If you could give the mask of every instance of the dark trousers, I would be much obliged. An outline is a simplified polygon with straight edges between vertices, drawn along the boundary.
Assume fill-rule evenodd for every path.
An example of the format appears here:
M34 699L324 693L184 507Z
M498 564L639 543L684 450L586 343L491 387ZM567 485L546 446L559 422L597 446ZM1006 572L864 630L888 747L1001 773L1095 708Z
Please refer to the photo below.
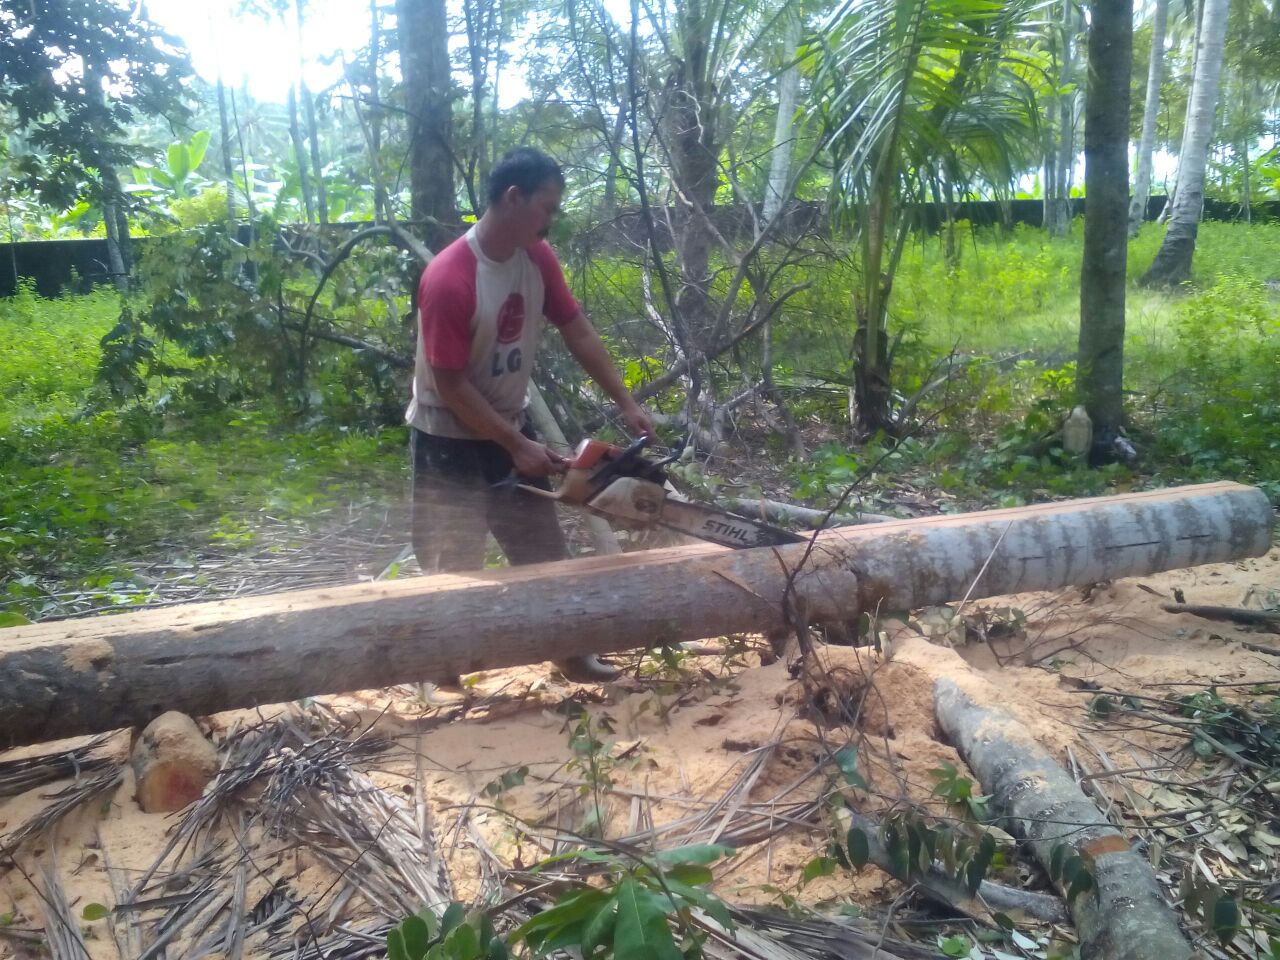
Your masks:
M553 501L516 490L512 484L502 484L513 476L513 463L508 453L495 442L434 436L411 427L410 445L413 468L412 544L423 573L465 572L484 568L486 532L493 534L511 565L567 559L569 555ZM520 478L520 482L550 490L546 478ZM534 440L532 429L526 425L523 432Z

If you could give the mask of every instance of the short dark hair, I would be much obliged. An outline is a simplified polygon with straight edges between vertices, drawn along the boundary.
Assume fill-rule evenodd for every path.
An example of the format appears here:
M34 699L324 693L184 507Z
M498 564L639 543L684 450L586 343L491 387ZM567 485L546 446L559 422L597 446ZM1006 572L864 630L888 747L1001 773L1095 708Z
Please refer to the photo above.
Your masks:
M531 195L551 179L563 189L565 182L560 166L548 155L532 147L518 147L507 152L490 172L487 193L490 206L498 204L509 187L515 186L525 195Z

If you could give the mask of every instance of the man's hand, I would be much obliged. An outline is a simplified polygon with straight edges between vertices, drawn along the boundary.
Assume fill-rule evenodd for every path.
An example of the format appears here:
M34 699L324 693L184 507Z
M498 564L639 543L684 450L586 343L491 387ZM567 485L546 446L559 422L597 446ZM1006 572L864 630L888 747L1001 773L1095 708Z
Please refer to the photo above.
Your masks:
M519 434L519 442L509 449L516 472L523 476L534 478L547 476L554 473L563 473L567 467L568 461L544 445Z
M654 422L648 413L633 400L628 404L621 407L620 412L630 435L654 437Z

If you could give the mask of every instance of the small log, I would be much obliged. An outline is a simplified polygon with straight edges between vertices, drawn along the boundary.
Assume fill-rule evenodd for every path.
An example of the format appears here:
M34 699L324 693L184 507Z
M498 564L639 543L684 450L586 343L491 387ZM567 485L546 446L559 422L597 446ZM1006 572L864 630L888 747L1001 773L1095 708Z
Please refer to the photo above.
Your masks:
M1097 890L1080 893L1069 902L1085 960L1187 960L1193 954L1147 860L1139 855L1086 797L1072 778L1006 711L977 704L951 679L941 678L934 685L938 722L981 782L984 791L992 795L992 808L1007 821L1006 830L1027 840L1037 860L1049 871L1055 849L1066 843L1085 861Z
M1167 612L1178 614L1188 614L1204 619L1237 623L1246 625L1267 627L1274 632L1280 632L1280 612L1258 610L1246 608L1212 605L1190 604L1163 604L1162 609Z
M135 744L131 756L131 764L135 775L136 797L141 808L148 813L167 813L181 810L199 798L218 770L217 752L190 717L177 711L170 711L157 718L146 727Z
M0 634L0 747L145 724L165 710L178 709L193 716L316 695L443 678L482 670L788 627L784 599L789 597L813 623L846 621L866 610L895 611L954 600L1047 589L1259 555L1270 549L1271 505L1261 490L1225 483L972 514L934 517L822 531L813 542L735 551L705 544L461 574L349 585L4 629Z

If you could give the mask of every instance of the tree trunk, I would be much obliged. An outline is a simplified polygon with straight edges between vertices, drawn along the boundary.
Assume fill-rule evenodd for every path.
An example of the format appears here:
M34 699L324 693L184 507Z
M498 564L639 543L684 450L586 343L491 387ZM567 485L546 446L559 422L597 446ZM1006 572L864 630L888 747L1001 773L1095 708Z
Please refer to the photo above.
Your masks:
M1162 224L1167 224L1176 199L1177 181L1180 171L1182 159L1189 155L1188 138L1192 129L1192 113L1193 103L1192 98L1188 96L1184 117L1184 130L1178 154L1179 162L1179 171L1175 174L1173 190L1167 191L1166 201L1156 222ZM1194 87L1199 61L1205 4L1205 0L1197 0L1195 7L1195 27L1193 35L1193 55L1190 80L1188 86Z
M441 0L396 0L400 58L411 145L410 168L411 216L417 223L454 224L457 218L452 142L452 78L447 44L448 34L446 4Z
M1150 193L1155 137L1160 103L1160 91L1163 78L1164 58L1164 48L1169 0L1155 0L1149 68L1140 143L1137 154L1137 170L1129 214L1129 236L1136 236L1145 217Z
M1175 286L1189 280L1203 202L1205 174L1210 141L1213 131L1229 9L1229 0L1205 0L1195 76L1190 98L1190 125L1184 141L1184 154L1180 159L1177 184L1167 233L1151 266L1140 281L1146 286Z
M692 341L691 345L699 354L710 346L716 312L710 301L710 254L712 235L707 218L711 215L719 182L718 161L720 149L717 95L708 73L711 39L709 15L699 3L682 8L679 18L680 41L684 56L677 61L668 79L663 115L666 143L674 185L677 191L674 222L676 259L682 276L675 303Z
M950 678L940 678L935 685L936 710L940 726L964 757L1013 835L1027 838L1038 862L1051 871L1055 850L1064 845L1083 860L1097 890L1067 896L1086 960L1185 960L1193 954L1146 858L1133 850L1053 758L1005 710L980 706ZM1116 0L1097 0L1096 8Z
M100 199L107 241L108 259L114 285L123 293L129 290L128 224L123 207L123 195L114 165L101 157L98 161L100 181Z
M380 94L381 23L378 0L369 0L371 38L370 42L369 61L370 108L369 113L369 147L372 157L374 200L374 223L389 223L391 219L388 196L381 170L382 125L383 121Z
M299 60L298 67L298 95L302 101L306 119L315 192L315 207L319 223L323 225L328 223L328 211L327 196L323 179L323 165L321 161L318 126L316 118L314 97L309 90L303 77L303 62L301 58L302 53L306 48L303 41L302 30L304 20L303 7L303 0L295 0L295 25L298 41ZM300 154L299 159L300 171L305 165L305 161Z
M1094 0L1088 45L1089 64L1085 130L1086 212L1081 278L1081 319L1079 337L1077 392L1093 423L1095 448L1109 450L1123 419L1123 347L1124 341L1127 249L1129 88L1132 63L1132 0Z
M1253 487L1224 483L974 514L936 517L825 531L809 543L735 551L707 544L463 574L350 585L7 629L0 634L0 747L142 724L170 708L194 715L321 694L432 679L478 670L785 627L784 605L813 622L850 619L865 610L893 611L953 600L1061 587L1264 554L1270 548L1272 511L1267 496Z
M221 140L221 149L223 172L226 194L227 215L229 227L234 223L236 210L235 197L235 186L230 139L231 135L227 112L225 88L220 71L216 82Z
M1049 206L1048 232L1051 236L1060 237L1069 234L1071 221L1070 196L1075 154L1075 95L1073 91L1058 96L1058 138L1054 163L1055 181ZM1073 39L1075 31L1074 0L1063 0L1062 15L1059 28L1062 48L1061 72L1058 79L1060 87L1065 87L1071 80L1075 69Z
M296 93L293 85L290 85L287 97L287 105L289 116L289 130L299 177L299 186L304 205L306 220L309 225L315 223L315 209L313 204L310 177L308 171L309 159L305 150L299 122Z
M791 167L794 118L799 80L799 65L794 62L799 44L802 24L798 12L787 9L782 15L786 18L782 65L783 69L778 86L778 107L775 120L774 141L769 174L762 206L762 221L767 224L779 213L787 200L787 188Z

